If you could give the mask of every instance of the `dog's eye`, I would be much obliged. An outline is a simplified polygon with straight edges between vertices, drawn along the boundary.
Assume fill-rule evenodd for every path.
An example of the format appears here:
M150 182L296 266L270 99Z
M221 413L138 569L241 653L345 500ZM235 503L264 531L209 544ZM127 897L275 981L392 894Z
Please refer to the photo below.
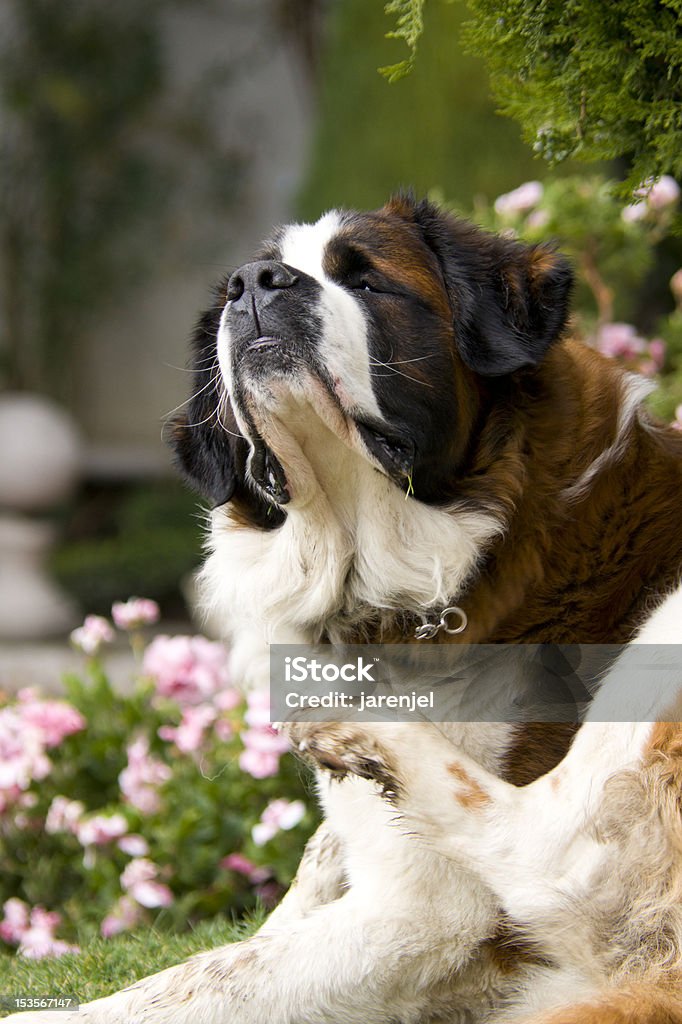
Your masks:
M356 280L352 280L347 283L347 287L352 290L357 290L378 293L382 290L365 277Z

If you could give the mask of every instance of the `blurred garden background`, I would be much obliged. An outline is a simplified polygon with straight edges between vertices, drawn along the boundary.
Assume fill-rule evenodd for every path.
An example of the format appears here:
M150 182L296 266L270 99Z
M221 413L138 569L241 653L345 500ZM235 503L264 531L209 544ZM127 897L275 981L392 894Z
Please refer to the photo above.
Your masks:
M538 129L535 148L515 120L499 115L485 62L462 43L471 12L463 2L385 3L377 0L9 0L0 9L0 801L0 949L56 950L153 922L175 930L218 913L237 914L274 901L288 882L316 813L301 770L274 741L261 708L231 691L222 649L195 637L191 577L201 557L201 506L176 479L164 441L164 423L188 395L187 340L212 284L244 260L277 222L315 218L330 206L377 207L397 188L412 187L491 227L535 241L553 239L571 254L578 274L576 329L588 342L659 384L651 404L662 418L682 424L682 253L677 168L665 165L666 147L659 147L654 180L614 189L640 167L636 144L589 150L589 105L576 73L577 128ZM675 4L618 0L615 27L598 18L593 29L627 61L636 49L631 35L654 16L659 40L640 47L662 94L645 100L669 119L648 118L671 141L679 136L680 32ZM579 31L568 3L556 54L531 19L541 4L504 0L505 17L524 24L523 52L553 53L565 68ZM424 20L413 69L392 83L376 70L410 58L405 18L408 11ZM112 604L139 593L157 603L140 617L111 624ZM100 616L78 640L68 638L85 614ZM470 7L485 21L494 5L472 0ZM511 46L521 82L533 75ZM507 29L502 16L493 18L490 39Z

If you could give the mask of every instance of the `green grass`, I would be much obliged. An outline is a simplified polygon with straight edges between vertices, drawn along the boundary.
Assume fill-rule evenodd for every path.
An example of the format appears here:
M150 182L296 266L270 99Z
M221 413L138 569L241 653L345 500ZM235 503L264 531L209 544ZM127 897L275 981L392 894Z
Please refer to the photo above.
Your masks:
M85 946L80 954L34 961L18 956L0 954L0 998L11 996L72 996L82 1003L101 997L128 985L138 979L182 961L195 953L244 938L253 933L261 922L263 914L238 923L219 920L201 923L191 932L179 935L168 935L149 929L110 939L96 939Z

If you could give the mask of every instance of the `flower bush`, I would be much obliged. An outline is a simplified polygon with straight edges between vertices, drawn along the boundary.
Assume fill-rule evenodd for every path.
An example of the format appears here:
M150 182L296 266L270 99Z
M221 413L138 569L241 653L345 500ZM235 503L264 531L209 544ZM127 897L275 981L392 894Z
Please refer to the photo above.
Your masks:
M577 277L575 331L604 354L617 359L635 373L658 377L659 388L650 401L656 412L664 418L679 423L677 410L682 403L682 267L675 272L667 284L669 312L652 322L649 297L657 275L657 258L662 245L670 242L671 233L679 227L680 186L669 175L641 184L634 202L624 205L618 194L616 183L597 175L548 179L545 183L530 181L488 203L479 200L473 215L484 227L535 243L551 240L572 258Z
M246 699L230 685L226 648L201 636L157 636L146 645L141 630L159 617L155 603L136 600L116 605L112 615L118 629L128 632L141 669L130 693L116 692L108 678L99 652L117 636L109 620L90 615L71 638L85 656L84 674L65 679L66 699L45 698L32 688L0 703L0 946L34 957L72 952L97 932L106 938L145 923L177 931L215 913L240 914L258 904L273 905L290 882L306 839L317 821L313 802L306 791L302 764L286 755L287 741L270 728L267 694L253 692Z

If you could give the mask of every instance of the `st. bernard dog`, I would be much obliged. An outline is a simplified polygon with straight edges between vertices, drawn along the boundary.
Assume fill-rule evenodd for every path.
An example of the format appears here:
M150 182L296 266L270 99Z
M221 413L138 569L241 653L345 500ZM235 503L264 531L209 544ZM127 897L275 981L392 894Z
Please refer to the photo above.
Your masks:
M214 506L202 584L207 606L231 639L235 673L250 686L267 683L267 644L275 642L627 643L621 662L639 645L682 640L682 436L653 422L642 408L644 384L583 344L565 338L572 278L569 263L552 249L489 235L427 203L400 195L374 213L330 212L315 224L287 226L224 283L195 333L195 393L173 433L177 459L189 478ZM682 728L667 721L676 711L669 673L640 688L630 672L620 700L630 722L603 721L602 703L624 677L618 663L605 678L590 713L569 748L571 728L493 723L311 724L293 726L295 744L334 772L319 772L326 821L310 842L290 892L256 937L199 956L83 1008L74 1020L98 1024L422 1024L529 1019L556 1024L682 1021ZM415 628L454 604L465 612L464 632L414 641ZM72 1019L62 1013L12 1017L20 1022Z

